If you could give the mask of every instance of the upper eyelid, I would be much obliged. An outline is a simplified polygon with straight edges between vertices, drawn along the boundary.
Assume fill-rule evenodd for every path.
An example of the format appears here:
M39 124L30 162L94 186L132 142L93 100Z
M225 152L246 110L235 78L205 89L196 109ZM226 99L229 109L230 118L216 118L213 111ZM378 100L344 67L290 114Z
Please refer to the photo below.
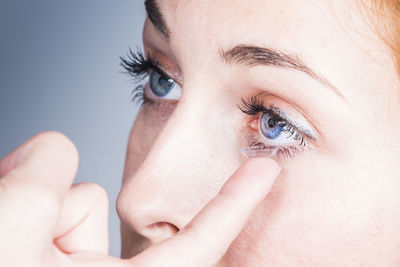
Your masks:
M149 54L148 53L148 58L145 60L147 60L149 64L149 69L147 70L154 70L158 72L160 74L166 78L174 80L174 82L178 83L179 85L179 82L170 75L163 69L162 64L158 61L151 58ZM149 72L148 74L150 74Z
M272 111L274 115L276 115L280 118L286 122L290 124L298 131L304 134L313 140L317 140L316 139L310 132L310 131L301 127L294 121L287 116L286 113L283 112L278 108L272 105L267 111L267 112L271 112Z
M148 62L148 66L147 73L150 70L154 70L158 71L161 75L169 77L162 68L160 62L157 61L151 58L151 57L148 53L146 60L147 64Z

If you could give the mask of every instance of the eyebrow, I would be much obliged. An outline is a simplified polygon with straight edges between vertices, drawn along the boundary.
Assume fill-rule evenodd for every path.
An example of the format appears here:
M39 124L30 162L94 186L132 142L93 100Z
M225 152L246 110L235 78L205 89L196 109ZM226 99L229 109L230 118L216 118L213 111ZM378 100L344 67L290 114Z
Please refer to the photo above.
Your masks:
M292 69L300 71L306 74L319 82L332 91L346 102L347 102L340 90L331 83L324 77L320 75L309 67L297 56L292 56L281 51L263 47L247 45L241 44L227 51L220 49L219 54L223 61L229 64L240 64L250 66L273 66L288 69Z
M292 56L279 50L256 46L241 44L227 51L220 49L219 54L223 61L229 64L241 64L249 66L273 66L288 69L292 69L300 71L306 74L326 87L330 89L338 96L347 103L346 99L339 89L336 87L327 79L310 68L297 56ZM168 42L170 36L170 31L160 10L160 8L156 0L144 0L145 8L149 19L158 31L161 32Z
M152 23L164 36L167 40L169 40L170 32L165 21L163 16L160 10L160 8L156 0L145 0L144 5L149 19Z

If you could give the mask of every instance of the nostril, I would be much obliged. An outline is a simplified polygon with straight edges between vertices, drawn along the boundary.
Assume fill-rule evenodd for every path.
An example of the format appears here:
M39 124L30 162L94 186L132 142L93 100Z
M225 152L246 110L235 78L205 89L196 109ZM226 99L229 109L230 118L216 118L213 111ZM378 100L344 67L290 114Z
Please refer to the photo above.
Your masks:
M152 245L156 244L173 236L177 233L179 232L179 228L178 228L174 225L170 223L164 222L156 222L158 223L154 223L147 226L143 230L143 234L151 241Z

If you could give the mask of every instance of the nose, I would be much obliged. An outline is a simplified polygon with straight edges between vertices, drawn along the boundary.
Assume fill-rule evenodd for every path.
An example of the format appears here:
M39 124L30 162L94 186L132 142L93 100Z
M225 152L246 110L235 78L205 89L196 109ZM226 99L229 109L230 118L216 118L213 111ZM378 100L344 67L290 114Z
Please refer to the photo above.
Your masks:
M133 231L146 238L151 246L172 236L185 227L207 202L217 194L224 183L238 166L240 162L240 156L234 157L226 148L231 148L236 139L232 129L225 129L230 126L222 123L221 114L212 114L212 112L204 112L204 105L195 105L191 103L180 103L170 117L164 128L160 132L143 162L131 177L125 177L123 187L118 197L117 204L117 210L122 222ZM223 139L216 137L226 133Z

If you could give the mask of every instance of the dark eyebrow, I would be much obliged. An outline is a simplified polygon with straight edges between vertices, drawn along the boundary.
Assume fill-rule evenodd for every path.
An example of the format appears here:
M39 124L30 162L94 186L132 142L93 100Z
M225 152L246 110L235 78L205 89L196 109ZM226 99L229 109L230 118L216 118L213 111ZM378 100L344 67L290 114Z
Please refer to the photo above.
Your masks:
M325 86L333 90L335 94L342 98L347 104L347 102L340 90L330 83L327 79L322 76L318 74L305 64L300 58L296 56L292 56L281 51L257 46L245 45L239 45L227 51L220 50L220 55L224 62L231 64L242 64L250 66L274 66L282 68L290 69L294 69L305 73L321 83Z
M164 36L168 41L170 34L170 32L164 19L159 6L156 0L145 0L144 5L149 19L152 23Z

